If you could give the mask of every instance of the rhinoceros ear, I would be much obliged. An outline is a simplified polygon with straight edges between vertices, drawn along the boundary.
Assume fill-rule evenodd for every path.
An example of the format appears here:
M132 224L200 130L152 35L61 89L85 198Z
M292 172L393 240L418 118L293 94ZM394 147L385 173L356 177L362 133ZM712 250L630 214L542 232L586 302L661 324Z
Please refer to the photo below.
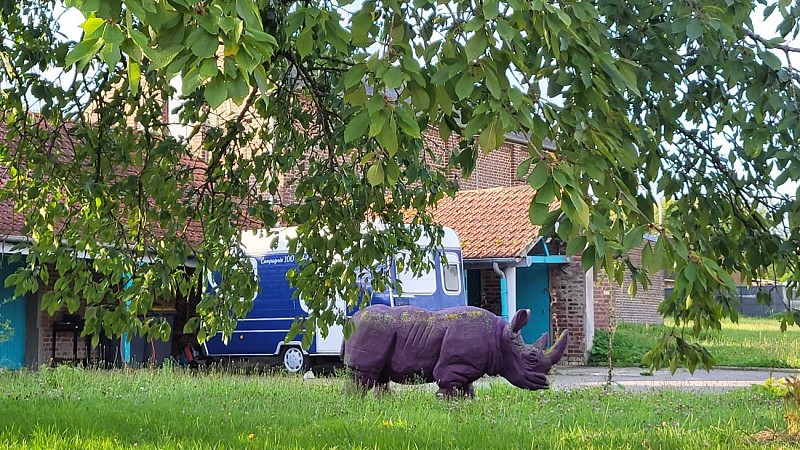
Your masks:
M530 316L530 310L528 309L518 310L512 319L511 324L511 329L513 333L517 333L528 323Z

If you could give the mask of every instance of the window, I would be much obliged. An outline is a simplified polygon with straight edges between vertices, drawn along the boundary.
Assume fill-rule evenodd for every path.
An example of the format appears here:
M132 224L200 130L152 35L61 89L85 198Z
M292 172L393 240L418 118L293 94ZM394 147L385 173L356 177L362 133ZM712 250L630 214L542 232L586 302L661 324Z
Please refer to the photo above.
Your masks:
M459 260L457 253L446 252L445 256L447 260L446 264L442 261L442 270L443 288L445 292L452 293L458 293L461 289L461 278Z
M436 290L436 284L435 271L432 263L429 270L425 271L417 277L414 276L413 272L407 263L408 253L402 251L403 258L397 258L398 265L397 278L402 284L402 289L403 295L409 294L414 295L426 295L433 294ZM400 271L401 265L404 266ZM429 261L432 262L429 255Z

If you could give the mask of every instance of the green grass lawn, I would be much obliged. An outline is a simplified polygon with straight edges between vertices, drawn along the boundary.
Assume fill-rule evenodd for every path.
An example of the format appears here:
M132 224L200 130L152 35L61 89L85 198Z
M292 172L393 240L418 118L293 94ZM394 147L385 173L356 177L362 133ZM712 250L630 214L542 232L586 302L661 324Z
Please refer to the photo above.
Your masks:
M522 391L499 381L478 388L476 400L437 401L429 388L398 389L382 399L354 394L342 378L301 379L297 376L189 373L180 370L102 371L63 368L0 373L0 448L73 449L135 448L140 449L275 449L469 448L474 449L514 448L527 449L695 449L766 448L749 437L766 429L784 429L781 401L747 389L724 394L666 391L648 393L606 392L598 389L567 391ZM786 448L786 443L772 443L772 448Z
M800 330L797 326L788 328L786 332L780 332L780 321L776 319L740 317L738 324L724 323L720 332L704 332L698 341L710 350L719 366L786 368L800 368ZM623 323L618 325L615 335L613 357L616 366L636 366L640 364L642 356L655 345L657 339L671 327L656 325L643 325ZM592 353L590 363L602 365L607 364L607 355L608 335L603 332L597 332Z

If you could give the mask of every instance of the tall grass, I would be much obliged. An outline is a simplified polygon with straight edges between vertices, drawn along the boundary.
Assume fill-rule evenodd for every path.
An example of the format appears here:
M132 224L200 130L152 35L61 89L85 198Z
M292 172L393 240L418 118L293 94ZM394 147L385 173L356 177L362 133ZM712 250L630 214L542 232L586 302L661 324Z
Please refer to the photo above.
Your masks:
M789 327L786 332L780 332L780 321L776 319L741 317L738 323L723 323L722 330L702 333L698 341L710 351L720 366L783 368L800 368L800 327ZM615 334L612 358L616 366L638 366L645 352L652 348L664 332L672 328L671 324L663 325L646 325L622 323L617 326ZM607 363L608 333L598 329L590 358L590 363L602 365Z
M768 428L782 427L779 401L748 389L725 394L666 391L647 393L605 392L600 390L549 391L523 391L498 381L478 388L476 400L437 401L430 387L397 389L380 399L351 392L343 378L304 380L298 377L186 372L181 370L99 371L62 367L34 372L7 372L0 374L0 443L9 448L62 449L165 449L287 448L291 449L458 448L595 449L684 448L719 449L757 447L747 436Z

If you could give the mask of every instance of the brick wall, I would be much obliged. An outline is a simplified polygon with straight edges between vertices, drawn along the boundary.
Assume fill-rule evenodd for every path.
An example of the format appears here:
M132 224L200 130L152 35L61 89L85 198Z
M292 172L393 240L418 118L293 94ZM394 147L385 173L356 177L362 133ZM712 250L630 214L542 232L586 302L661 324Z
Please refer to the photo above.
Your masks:
M62 320L67 311L57 311L52 317L45 311L40 311L39 316L39 331L40 353L39 365L44 365L51 364L53 345L52 339L53 335L53 323ZM73 357L73 334L70 332L59 332L56 337L55 356L56 360L71 360ZM86 360L86 346L87 338L83 337L79 337L77 347L77 360ZM97 358L99 354L99 348L90 349L90 358L93 359ZM82 316L82 310L75 313Z
M64 319L68 312L63 309L55 312L52 316L46 311L39 309L37 315L38 341L39 345L37 361L32 362L34 366L48 365L53 363L53 324ZM198 295L193 295L189 301L180 297L179 301L170 300L166 302L173 305L180 303L183 307L181 316L176 315L172 334L181 338L183 326L199 300ZM73 334L69 332L58 332L56 336L55 349L55 361L68 360L73 360ZM34 303L39 307L41 295L53 289L58 276L54 269L50 269L50 283L46 286L41 286ZM76 357L78 361L85 361L87 357L87 344L90 338L79 336L78 341ZM103 345L101 340L101 345L89 349L89 359L93 362L100 359ZM80 317L84 316L85 306L81 305L74 314ZM180 349L179 340L173 340L173 345L179 345L170 352Z
M463 190L467 190L516 185L524 184L524 180L515 179L517 165L529 156L526 146L508 141L489 154L479 153L475 169L469 178L460 180L460 172L454 170L447 174L451 177L459 177L459 187ZM446 164L452 151L458 147L459 140L457 136L453 135L446 141L442 140L437 129L429 127L423 134L427 146L432 150L434 157L433 165L440 167Z
M665 277L665 272L661 271L650 275L650 286L645 290L639 285L635 296L630 295L629 290L631 283L631 274L627 270L624 275L622 287L615 281L611 280L604 274L598 276L595 285L595 321L597 328L610 329L610 303L613 298L613 316L615 320L630 323L653 324L663 324L663 319L658 312L658 307L664 299ZM638 268L641 264L641 254L642 246L630 252L631 262Z
M554 336L558 336L563 329L568 329L570 336L569 345L560 364L577 365L586 363L587 350L587 327L592 328L587 321L594 318L587 318L586 299L586 277L579 263L573 263L562 265L551 265L549 270L551 305L551 327Z
M594 296L594 319L595 329L610 330L611 323L610 318L610 304L612 293L612 286L609 282L606 272L596 272L594 279L593 298Z
M481 306L499 316L502 312L502 306L500 292L500 278L492 269L483 269L481 272Z
M39 310L37 323L38 327L38 340L39 344L38 365L46 365L52 363L53 349L53 324L58 321L62 320L67 311L63 309L55 312L52 316L45 310ZM60 332L56 335L55 356L56 359L73 359L73 344L72 333L68 332ZM54 285L58 278L57 273L53 267L50 270L49 284L45 286L41 286L37 294L38 297L36 303L40 304L41 294L54 290ZM78 337L77 360L86 360L86 338ZM99 354L99 349L91 349L90 354L90 358L96 358ZM75 314L81 316L83 315L84 308L82 305Z

